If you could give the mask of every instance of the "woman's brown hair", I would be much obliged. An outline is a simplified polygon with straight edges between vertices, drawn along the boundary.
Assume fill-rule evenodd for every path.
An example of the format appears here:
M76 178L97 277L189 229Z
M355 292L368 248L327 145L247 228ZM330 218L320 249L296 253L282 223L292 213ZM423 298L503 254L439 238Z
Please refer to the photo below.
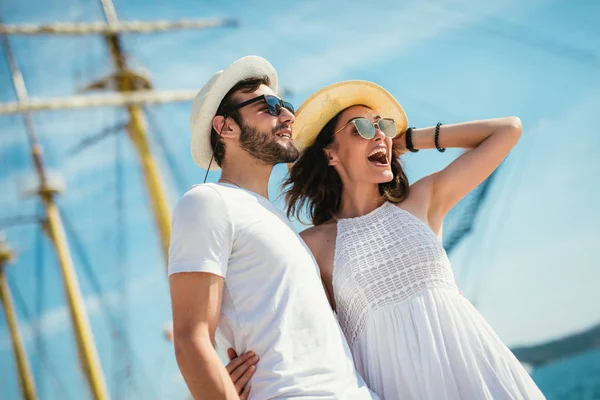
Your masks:
M289 178L283 183L282 188L290 187L285 190L286 209L288 218L294 215L300 222L302 209L307 205L309 215L313 225L320 225L334 217L340 206L342 191L342 182L335 168L329 166L324 149L333 142L334 129L343 110L325 125L312 145L306 149L290 170ZM394 178L389 182L379 184L379 191L383 199L395 203L402 202L409 194L409 183L399 161L400 151L392 146L391 170Z

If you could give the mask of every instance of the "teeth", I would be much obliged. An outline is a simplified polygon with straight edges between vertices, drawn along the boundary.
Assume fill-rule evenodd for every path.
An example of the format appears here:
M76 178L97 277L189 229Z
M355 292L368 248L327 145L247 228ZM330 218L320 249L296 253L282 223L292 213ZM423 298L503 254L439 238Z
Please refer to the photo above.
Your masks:
M368 157L370 157L378 153L382 153L387 154L387 153L386 149L380 148L379 148L375 150L370 153Z
M278 134L278 136L282 137L291 138L291 135L288 133L281 133L283 134Z

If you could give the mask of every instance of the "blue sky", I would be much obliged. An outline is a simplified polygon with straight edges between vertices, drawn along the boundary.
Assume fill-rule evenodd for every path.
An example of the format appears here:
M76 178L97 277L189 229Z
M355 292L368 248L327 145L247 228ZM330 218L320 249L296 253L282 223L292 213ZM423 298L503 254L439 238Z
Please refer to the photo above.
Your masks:
M239 28L124 36L131 64L149 74L156 89L199 89L216 70L249 53L266 57L278 70L281 82L296 105L322 86L346 79L369 79L387 88L403 105L413 127L517 114L525 125L522 139L506 161L470 236L450 257L460 286L508 345L534 343L583 329L600 321L599 265L597 255L600 239L596 226L600 220L599 189L593 182L600 173L598 111L600 104L600 28L593 21L600 12L600 3L581 1L433 1L307 1L286 4L272 1L163 1L121 0L115 3L121 19L237 18ZM102 291L97 294L75 251L74 256L106 378L112 393L120 386L143 398L184 398L185 388L162 328L171 319L167 283L136 156L124 135L111 137L73 156L68 153L81 140L125 119L122 111L114 109L38 113L33 117L50 167L67 185L59 201L82 241ZM77 364L57 263L48 242L43 244L43 263L36 262L36 228L30 226L6 229L8 242L19 252L18 262L7 270L10 281L34 316L40 306L40 318L27 319L19 307L20 323L42 398L81 398L87 392ZM104 44L99 37L15 37L11 40L32 97L69 96L90 81L112 71ZM21 195L31 183L31 167L22 122L18 116L0 116L0 218L39 212L38 203ZM152 120L164 137L186 184L179 185L168 172L166 158L154 140L155 150L167 184L172 207L188 185L202 181L205 172L196 167L189 154L189 102L151 107ZM5 23L101 20L101 8L92 0L14 0L1 3ZM5 321L0 317L0 398L18 398L18 388ZM403 162L412 181L446 166L459 152L409 154ZM106 319L106 312L125 323L132 357L124 354ZM124 219L122 232L117 221L117 148L122 152ZM0 62L0 101L15 101L6 62ZM282 208L278 187L287 170L282 165L274 169L270 187L271 198ZM48 355L40 358L36 345L41 337ZM127 382L122 371L128 360L132 372ZM125 245L124 257L118 257L117 240Z

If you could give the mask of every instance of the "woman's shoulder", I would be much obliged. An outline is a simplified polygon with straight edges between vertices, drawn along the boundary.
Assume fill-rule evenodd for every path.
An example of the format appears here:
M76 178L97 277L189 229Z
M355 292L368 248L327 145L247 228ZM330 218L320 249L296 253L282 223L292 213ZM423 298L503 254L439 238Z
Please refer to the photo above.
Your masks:
M307 245L316 260L320 270L322 278L327 286L329 291L331 290L330 285L332 276L333 264L333 259L337 228L337 222L334 220L315 226L309 228L300 233L301 236Z
M410 186L409 196L401 202L395 205L410 213L429 226L436 235L441 235L441 226L444 221L431 214L431 198L435 183L439 173L436 172L420 179Z
M300 236L306 241L319 241L325 239L333 234L333 236L336 232L336 225L335 221L331 222L331 221L322 224L310 227L301 232L300 231Z
M301 236L317 259L317 256L335 243L335 237L337 229L335 221L331 221L308 228L300 233Z

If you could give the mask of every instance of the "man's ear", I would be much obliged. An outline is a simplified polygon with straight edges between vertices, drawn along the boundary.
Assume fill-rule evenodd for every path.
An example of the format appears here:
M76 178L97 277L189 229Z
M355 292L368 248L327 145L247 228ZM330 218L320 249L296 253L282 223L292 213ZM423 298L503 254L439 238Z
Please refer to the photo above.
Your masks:
M336 150L332 148L325 148L323 150L325 154L329 166L333 166L337 164L339 161Z
M229 138L234 136L237 126L232 119L220 115L216 115L213 119L212 123L214 130L224 138Z

